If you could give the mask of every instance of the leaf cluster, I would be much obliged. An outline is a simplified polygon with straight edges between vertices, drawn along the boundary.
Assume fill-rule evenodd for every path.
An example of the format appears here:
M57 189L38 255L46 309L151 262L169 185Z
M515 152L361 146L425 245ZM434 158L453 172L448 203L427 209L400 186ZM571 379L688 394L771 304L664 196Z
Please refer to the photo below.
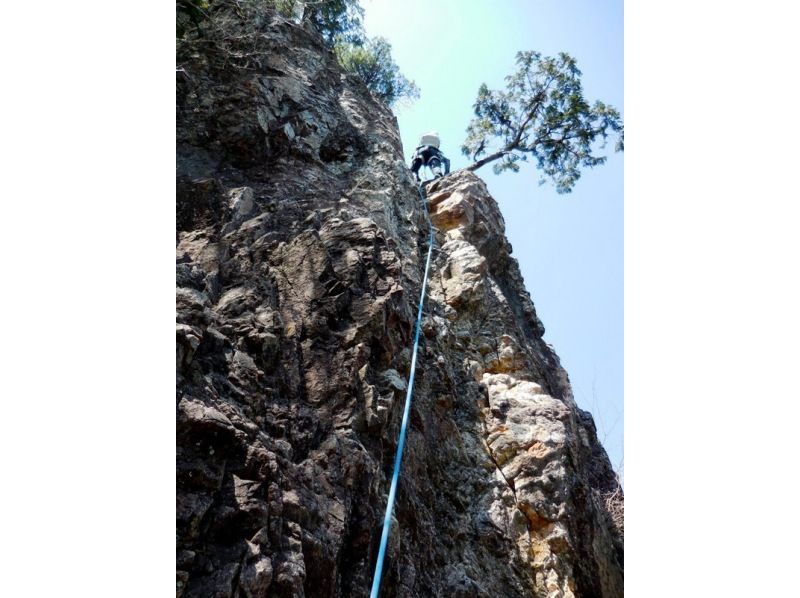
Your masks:
M207 11L209 4L207 0L176 0L176 38L180 39L183 38L189 28L193 26L199 28L200 23L207 18Z
M596 150L605 148L609 135L616 136L616 151L622 151L624 132L621 116L616 109L599 101L591 105L584 98L581 82L581 73L574 58L563 52L556 57L545 57L534 51L518 52L516 59L518 70L505 78L507 88L503 91L490 90L484 83L479 89L474 106L474 117L467 127L467 137L462 146L462 152L476 161L469 168L474 170L491 161L500 160L493 167L496 174L506 170L519 171L519 161L533 161L541 173L540 184L551 180L559 193L569 193L581 175L581 168L590 168L604 163L607 156L599 155ZM497 147L498 140L500 148L490 153L490 145Z
M381 37L377 37L358 43L353 43L342 39L338 40L334 47L334 51L339 62L345 71L355 75L362 80L371 91L388 105L392 105L401 98L415 99L419 97L419 90L413 81L409 81L399 70L391 55L391 46L387 40Z
M297 2L303 5L302 20L311 22L320 33L328 45L332 47L338 40L354 43L361 43L364 38L362 22L364 12L358 0L315 0L317 1Z

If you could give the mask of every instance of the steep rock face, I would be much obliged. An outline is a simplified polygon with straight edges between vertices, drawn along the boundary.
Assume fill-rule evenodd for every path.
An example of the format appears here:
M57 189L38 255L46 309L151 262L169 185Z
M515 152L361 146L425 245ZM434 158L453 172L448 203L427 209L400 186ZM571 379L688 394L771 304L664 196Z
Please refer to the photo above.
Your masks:
M474 401L480 408L477 427L459 429L463 441L483 445L485 467L494 477L488 488L476 484L471 495L475 507L470 519L475 522L488 513L492 523L522 562L530 584L522 595L562 596L579 595L622 596L622 540L607 517L605 501L597 501L617 488L607 457L598 442L591 416L575 405L566 375L552 349L542 340L543 326L538 319L505 236L502 214L482 181L470 173L460 172L428 187L429 208L442 245L431 282L431 295L444 317L438 320L435 351L444 354L464 398L474 389Z
M427 240L427 219L403 158L395 118L357 81L343 74L317 35L272 13L244 14L223 3L210 17L230 30L230 44L187 44L179 50L177 137L177 560L178 596L368 596L411 360L410 350ZM557 358L541 338L543 331L511 253L499 209L478 177L458 172L428 187L429 206L437 237L424 320L411 420L382 590L384 596L622 596L622 544L601 498L618 488L606 456L597 441L591 417L577 408Z

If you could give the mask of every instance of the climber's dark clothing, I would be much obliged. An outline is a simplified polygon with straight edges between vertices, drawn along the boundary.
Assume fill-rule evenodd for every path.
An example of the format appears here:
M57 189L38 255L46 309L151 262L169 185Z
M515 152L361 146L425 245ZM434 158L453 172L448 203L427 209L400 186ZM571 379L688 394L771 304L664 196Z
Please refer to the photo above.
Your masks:
M416 148L411 164L411 169L417 180L420 180L419 171L422 166L426 166L430 168L436 178L443 176L441 170L442 163L444 163L445 175L450 173L450 162L439 149L431 145L424 145Z

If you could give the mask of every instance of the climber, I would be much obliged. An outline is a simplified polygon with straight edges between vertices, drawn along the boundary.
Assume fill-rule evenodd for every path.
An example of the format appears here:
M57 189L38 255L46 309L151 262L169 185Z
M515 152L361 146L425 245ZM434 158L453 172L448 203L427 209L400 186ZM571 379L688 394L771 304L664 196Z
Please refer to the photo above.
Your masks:
M416 180L420 182L419 171L422 166L427 166L434 175L434 178L439 178L450 173L450 162L439 149L440 141L438 133L432 132L422 136L413 156L410 167L415 176ZM444 173L442 173L442 162L444 165Z

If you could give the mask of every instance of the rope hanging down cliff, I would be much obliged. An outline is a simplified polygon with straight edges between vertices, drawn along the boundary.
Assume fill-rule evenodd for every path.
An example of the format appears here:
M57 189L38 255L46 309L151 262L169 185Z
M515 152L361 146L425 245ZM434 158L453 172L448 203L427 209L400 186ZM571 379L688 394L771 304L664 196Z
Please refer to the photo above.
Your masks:
M392 515L399 477L403 451L407 432L415 373L422 316L429 269L434 240L434 229L430 219L422 186L417 187L429 227L429 243L423 280L420 294L412 354L412 358L406 394L404 411L401 425L399 439L394 462L394 467L383 525L379 551L376 564L370 598L378 598L379 594L384 559L390 531Z

